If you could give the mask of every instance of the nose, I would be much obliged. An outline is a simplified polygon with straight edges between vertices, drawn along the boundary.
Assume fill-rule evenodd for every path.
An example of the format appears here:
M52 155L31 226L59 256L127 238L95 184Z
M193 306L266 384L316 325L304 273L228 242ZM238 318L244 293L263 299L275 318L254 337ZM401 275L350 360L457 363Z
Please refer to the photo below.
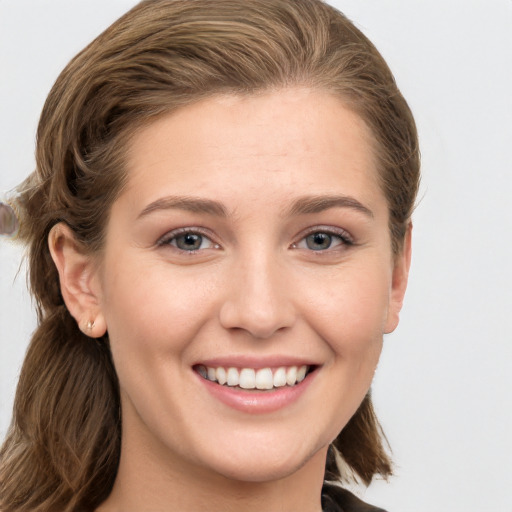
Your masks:
M226 295L220 310L220 322L225 329L245 331L255 338L260 339L267 339L279 331L283 331L293 325L296 314L290 292L291 288L287 282L286 271L271 257L252 257L241 262L233 269L228 278L229 282L226 289Z

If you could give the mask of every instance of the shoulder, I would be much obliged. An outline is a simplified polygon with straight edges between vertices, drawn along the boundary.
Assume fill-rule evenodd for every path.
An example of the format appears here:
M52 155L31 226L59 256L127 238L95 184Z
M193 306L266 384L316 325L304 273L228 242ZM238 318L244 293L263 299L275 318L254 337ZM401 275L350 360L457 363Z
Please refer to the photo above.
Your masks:
M365 503L353 494L345 489L336 485L325 484L322 490L322 504L323 512L386 512L385 510Z

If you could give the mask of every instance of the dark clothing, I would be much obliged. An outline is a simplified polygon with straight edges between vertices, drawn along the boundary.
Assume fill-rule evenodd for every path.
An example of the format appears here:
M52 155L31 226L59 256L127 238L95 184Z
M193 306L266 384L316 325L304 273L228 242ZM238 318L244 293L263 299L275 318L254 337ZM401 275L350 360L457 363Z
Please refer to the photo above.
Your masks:
M323 512L386 512L382 509L366 504L350 492L340 487L334 485L324 484L322 492L322 506Z

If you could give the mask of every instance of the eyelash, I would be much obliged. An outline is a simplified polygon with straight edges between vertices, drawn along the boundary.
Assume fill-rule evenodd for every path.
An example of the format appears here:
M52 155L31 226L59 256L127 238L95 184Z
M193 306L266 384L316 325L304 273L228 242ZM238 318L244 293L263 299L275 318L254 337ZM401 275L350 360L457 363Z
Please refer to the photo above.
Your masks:
M201 242L209 241L212 246L207 249L218 249L221 247L212 240L212 236L207 232L198 228L179 228L168 233L158 240L157 246L170 246L174 249L182 253L194 254L204 249L195 249L189 250L178 247L176 240L181 236L196 236L201 237Z
M341 248L355 245L353 238L344 229L324 226L317 226L302 234L299 240L290 246L295 249L303 249L322 254L328 252L335 250L339 247ZM307 238L314 235L326 235L330 237L332 241L332 238L339 238L340 243L331 248L332 242L327 248L315 250L308 247L301 247L298 245L302 243L307 244Z
M354 241L350 235L344 230L340 228L327 227L323 226L318 226L302 234L299 240L290 246L294 249L303 249L318 253L323 253L335 250L339 246L343 247L354 245ZM182 253L194 254L200 251L208 249L219 249L220 245L214 242L211 235L207 232L198 228L182 228L172 231L163 236L157 243L158 247L169 246ZM193 249L189 250L178 247L176 240L181 236L188 236L201 238L201 245L206 240L210 243L211 247ZM307 239L314 235L327 235L331 240L328 248L315 250L307 246ZM334 246L334 250L331 246L333 238L337 238L341 241ZM306 247L300 247L301 242L306 244Z

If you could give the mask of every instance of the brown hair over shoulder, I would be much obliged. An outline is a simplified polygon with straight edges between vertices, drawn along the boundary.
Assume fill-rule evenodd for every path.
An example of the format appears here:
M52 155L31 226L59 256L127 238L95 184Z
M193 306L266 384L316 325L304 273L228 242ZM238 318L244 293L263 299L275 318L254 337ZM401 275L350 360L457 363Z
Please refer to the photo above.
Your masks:
M182 106L219 93L249 94L292 86L303 86L332 92L361 117L371 130L381 185L388 202L393 252L399 253L410 219L419 183L419 153L414 119L386 63L370 41L340 12L319 0L145 0L123 16L73 59L59 76L46 101L37 132L36 170L21 186L17 206L21 219L19 236L28 246L31 290L37 302L39 325L32 338L21 373L10 430L0 452L0 508L3 512L92 510L105 500L113 485L120 454L121 421L118 382L110 355L108 334L98 341L84 336L69 313L60 294L58 274L50 256L47 240L51 228L60 221L67 223L86 252L101 253L104 230L109 211L124 186L124 159L131 136L143 125ZM368 394L348 424L332 443L326 466L326 479L345 479L345 465L366 484L376 475L391 475L391 463L383 444L383 436Z

